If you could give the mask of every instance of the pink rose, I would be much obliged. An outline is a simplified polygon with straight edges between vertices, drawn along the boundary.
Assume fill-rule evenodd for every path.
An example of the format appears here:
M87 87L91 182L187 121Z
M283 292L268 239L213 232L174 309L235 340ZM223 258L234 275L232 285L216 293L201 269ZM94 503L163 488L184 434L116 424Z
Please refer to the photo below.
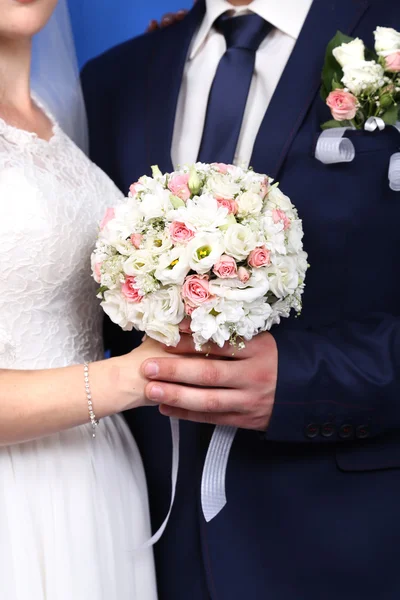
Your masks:
M111 221L115 216L115 209L113 208L108 208L103 219L100 224L100 229L102 230L105 228L109 221Z
M270 263L270 252L264 245L263 247L259 247L252 251L249 256L248 260L248 264L253 267L257 268L271 264Z
M133 246L137 249L139 249L143 238L144 237L140 234L139 234L136 233L131 235L130 240Z
M101 282L101 267L102 263L96 263L94 267L94 278L96 282L96 283L100 284Z
M181 322L179 325L179 331L182 333L186 334L190 334L192 333L190 325L191 323L191 318L189 317L185 317Z
M291 221L290 220L287 216L285 212L279 209L273 209L272 214L273 220L275 224L281 222L283 222L284 228L284 230L287 230L290 226Z
M352 94L340 89L338 89L331 92L327 98L326 103L331 110L333 118L338 121L350 120L355 117L357 110L358 102L356 97Z
M250 274L248 270L245 267L241 266L238 270L238 276L239 280L243 283L247 283L247 282L250 278Z
M212 298L209 289L208 275L190 275L185 280L182 289L182 296L186 305L196 308L205 302L206 302Z
M142 187L140 183L139 182L135 182L137 183L132 184L129 189L132 196L134 196L139 192Z
M233 215L237 214L238 210L238 205L236 201L232 199L230 200L231 199L216 198L217 202L219 206L227 208L229 213L233 214Z
M190 175L188 174L181 175L177 175L170 180L168 184L168 187L171 192L182 200L186 202L191 196L191 192L188 186L189 179Z
M121 290L122 293L129 302L137 303L141 301L143 297L139 293L139 291L136 286L136 281L135 277L127 276Z
M227 165L224 163L213 163L212 167L213 166L216 167L221 174L226 174L228 171L228 165Z
M393 53L386 57L385 61L385 63L386 61L385 70L389 72L396 73L400 72L400 50L397 50L397 51Z
M213 271L217 277L222 278L236 278L237 274L237 266L235 260L231 257L223 254L214 266Z
M183 222L175 221L170 224L169 229L172 241L175 243L185 243L192 239L195 235L195 232L184 224Z

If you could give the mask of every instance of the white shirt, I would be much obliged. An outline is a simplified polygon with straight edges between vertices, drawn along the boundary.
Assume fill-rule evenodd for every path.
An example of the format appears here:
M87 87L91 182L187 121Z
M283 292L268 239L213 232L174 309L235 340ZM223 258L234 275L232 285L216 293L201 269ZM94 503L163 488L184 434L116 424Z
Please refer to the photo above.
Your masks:
M206 0L206 15L192 43L185 68L177 108L171 153L173 165L176 169L179 165L196 162L200 147L206 114L209 95L219 62L226 50L225 36L215 30L213 26L217 18L229 10L234 15L252 12L257 14L274 26L260 46L256 56L255 70L249 94L235 157L235 164L246 167L249 165L255 141L266 111L307 16L312 0L255 0L246 7L234 7L226 0Z

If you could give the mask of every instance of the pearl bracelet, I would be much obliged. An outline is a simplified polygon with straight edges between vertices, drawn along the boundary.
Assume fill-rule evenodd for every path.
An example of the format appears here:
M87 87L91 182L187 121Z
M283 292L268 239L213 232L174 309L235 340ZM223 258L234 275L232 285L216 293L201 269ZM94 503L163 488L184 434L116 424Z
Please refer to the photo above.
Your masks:
M86 396L87 398L89 416L92 427L92 434L94 439L96 436L96 429L99 424L99 420L96 417L94 412L91 393L89 379L89 365L86 361L84 364L84 376Z

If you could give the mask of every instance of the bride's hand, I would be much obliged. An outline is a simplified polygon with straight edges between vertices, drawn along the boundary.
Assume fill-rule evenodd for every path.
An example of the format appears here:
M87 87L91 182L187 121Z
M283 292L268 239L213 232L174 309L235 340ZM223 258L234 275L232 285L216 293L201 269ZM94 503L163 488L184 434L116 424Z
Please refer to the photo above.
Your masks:
M141 366L143 362L150 358L163 357L171 358L164 348L164 346L148 337L146 338L141 345L126 355L109 360L113 363L113 368L110 372L115 383L116 394L118 405L116 412L127 410L144 406L154 406L154 403L146 399L144 391L147 381L145 377L141 374Z

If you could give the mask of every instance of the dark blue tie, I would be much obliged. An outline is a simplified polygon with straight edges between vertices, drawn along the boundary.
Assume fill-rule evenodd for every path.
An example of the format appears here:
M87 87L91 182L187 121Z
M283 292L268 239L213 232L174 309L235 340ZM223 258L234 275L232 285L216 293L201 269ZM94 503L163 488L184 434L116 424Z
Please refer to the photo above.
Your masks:
M217 20L215 24L216 29L224 35L227 45L227 49L218 66L209 97L205 123L199 154L199 161L208 163L212 162L233 163L253 74L257 50L271 28L270 24L256 14L242 16L230 18L224 15Z

